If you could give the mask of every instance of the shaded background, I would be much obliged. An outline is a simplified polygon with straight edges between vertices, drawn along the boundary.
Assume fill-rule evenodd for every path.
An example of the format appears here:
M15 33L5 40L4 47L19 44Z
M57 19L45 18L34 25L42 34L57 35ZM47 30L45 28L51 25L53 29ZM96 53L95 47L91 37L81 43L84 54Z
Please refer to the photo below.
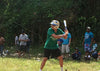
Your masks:
M18 34L18 36L21 32L23 28L28 35L32 42L32 46L39 44L38 45L44 44L44 43L46 39L47 30L50 26L49 22L50 23L53 19L56 19L60 21L60 29L61 27L64 31L63 20L66 19L68 24L68 28L70 32L72 35L72 44L70 44L74 47L79 46L81 46L83 40L84 34L86 30L86 27L89 26L93 29L90 30L94 33L94 36L98 44L100 44L100 9L100 0L58 0L60 1L56 0L0 0L0 33L4 36L6 40L6 44L7 46L11 46L15 44L14 43L15 34Z

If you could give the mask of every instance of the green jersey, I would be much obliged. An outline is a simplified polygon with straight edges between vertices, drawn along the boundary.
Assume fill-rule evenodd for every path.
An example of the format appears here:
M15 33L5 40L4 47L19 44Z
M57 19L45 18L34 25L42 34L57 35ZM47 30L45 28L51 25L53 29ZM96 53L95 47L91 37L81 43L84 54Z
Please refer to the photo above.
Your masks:
M56 34L52 28L49 28L47 34L47 40L46 40L44 48L49 49L57 49L58 47L57 43L57 39L53 37L52 38L52 34L61 35L59 34L64 34L64 32L59 28L58 27Z

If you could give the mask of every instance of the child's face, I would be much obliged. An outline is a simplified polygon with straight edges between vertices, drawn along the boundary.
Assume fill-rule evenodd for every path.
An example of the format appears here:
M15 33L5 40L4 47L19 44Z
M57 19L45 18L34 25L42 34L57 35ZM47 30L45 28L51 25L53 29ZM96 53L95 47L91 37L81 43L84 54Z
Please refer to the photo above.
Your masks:
M51 25L51 28L54 30L56 30L60 27L53 25Z

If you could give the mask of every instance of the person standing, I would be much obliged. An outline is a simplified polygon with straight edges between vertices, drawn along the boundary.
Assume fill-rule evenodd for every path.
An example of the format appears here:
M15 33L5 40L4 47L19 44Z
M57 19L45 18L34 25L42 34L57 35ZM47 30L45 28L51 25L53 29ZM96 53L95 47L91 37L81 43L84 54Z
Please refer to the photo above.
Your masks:
M15 34L15 42L16 52L18 52L19 48L19 38L17 34Z
M30 38L28 38L26 46L26 52L29 53L30 49L31 42Z
M84 50L85 52L88 51L90 52L92 47L93 41L93 37L94 39L93 33L89 30L91 30L91 27L87 27L84 37L82 45L84 46Z
M59 59L59 63L61 68L61 71L63 71L63 57L61 56L61 52L57 45L57 39L61 38L62 37L66 37L64 36L68 35L68 30L65 30L65 35L64 33L59 27L60 23L58 22L60 21L54 20L50 23L51 25L51 26L48 30L47 35L47 39L44 46L44 56L43 60L41 64L40 71L42 71L43 67L44 67L47 60L51 57L51 58L55 58Z
M64 38L62 38L63 40L62 46L62 50L63 58L67 57L65 56L69 57L70 56L69 52L70 54L70 50L71 38L71 34L69 33L67 34L69 35Z
M5 40L4 37L1 36L1 33L0 36L0 48L1 58L3 56L3 52Z
M26 47L28 39L28 35L24 33L26 32L22 31L22 35L21 33L19 37L20 45L20 49L19 47L20 52L19 53L19 58L22 54L23 56L26 51Z

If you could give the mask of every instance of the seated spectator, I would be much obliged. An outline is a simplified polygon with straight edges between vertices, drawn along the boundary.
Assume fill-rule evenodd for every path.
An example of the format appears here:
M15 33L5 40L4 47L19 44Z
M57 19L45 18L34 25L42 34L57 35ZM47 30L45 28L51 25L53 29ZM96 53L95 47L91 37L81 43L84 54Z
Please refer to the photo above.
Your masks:
M92 53L92 56L96 61L98 57L98 53L96 51Z
M79 48L75 48L75 51L72 55L72 59L75 60L80 60L81 58L81 52L77 49Z
M97 45L94 39L93 44L92 52L92 56L96 61L98 57L98 53L96 49L97 49Z

